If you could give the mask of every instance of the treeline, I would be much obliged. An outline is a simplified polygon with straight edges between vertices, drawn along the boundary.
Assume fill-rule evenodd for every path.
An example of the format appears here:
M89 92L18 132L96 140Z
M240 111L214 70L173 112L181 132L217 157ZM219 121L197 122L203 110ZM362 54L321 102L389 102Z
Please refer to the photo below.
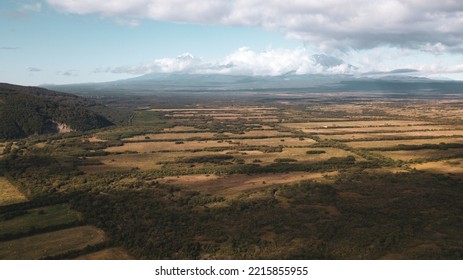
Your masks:
M281 159L271 164L262 166L258 164L251 164L235 165L228 168L216 169L215 173L218 175L227 174L249 174L272 173L281 173L301 171L310 172L319 172L341 170L354 167L365 168L375 168L380 166L373 162L356 162L355 157L351 156L346 157L332 157L324 162L310 163L297 162L293 159Z
M400 144L395 146L389 147L382 147L368 148L369 151L394 151L407 150L411 151L416 150L430 149L437 150L445 150L452 149L463 148L463 144L459 143L441 143L437 144L428 144L414 145Z
M431 139L437 139L446 138L450 139L455 138L459 138L462 136L457 134L456 135L448 136L436 135L438 136L393 136L395 135L381 137L367 138L344 139L337 139L337 141L342 142L350 142L354 141L356 142L360 141L364 142L369 141L373 142L376 141L394 141L403 140L405 141L410 140Z
M218 154L220 155L208 155L193 157L189 157L181 160L178 162L187 163L210 163L221 164L225 161L234 159L234 157L230 155L224 155Z

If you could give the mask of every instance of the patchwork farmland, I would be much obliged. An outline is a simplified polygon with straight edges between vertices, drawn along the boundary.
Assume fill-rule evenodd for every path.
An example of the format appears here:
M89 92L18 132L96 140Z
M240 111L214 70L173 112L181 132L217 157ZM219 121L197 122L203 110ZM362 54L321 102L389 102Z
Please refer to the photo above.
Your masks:
M357 99L347 94L343 103L335 95L314 95L305 99L299 95L269 95L256 102L254 95L232 105L222 101L200 102L166 108L135 106L129 124L69 136L33 137L15 143L5 142L0 145L7 167L14 165L20 172L9 170L0 180L0 259L47 259L51 258L104 259L151 259L290 258L362 259L399 258L460 258L463 253L461 218L463 210L460 205L463 168L463 121L458 101L448 99L443 101L403 99L379 101L371 97ZM234 227L224 226L223 220Z

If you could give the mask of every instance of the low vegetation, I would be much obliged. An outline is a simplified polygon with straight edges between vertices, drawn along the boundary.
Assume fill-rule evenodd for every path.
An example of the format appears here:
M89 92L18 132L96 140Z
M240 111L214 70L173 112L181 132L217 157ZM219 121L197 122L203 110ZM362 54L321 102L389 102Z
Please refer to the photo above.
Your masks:
M124 100L130 104L118 126L62 134L32 135L41 131L23 130L21 135L30 137L1 143L0 176L0 259L329 259L463 259L462 231L463 141L459 134L463 125L456 95L447 96L445 101L438 99L411 100L398 94L394 98L344 95L342 100L328 95L247 95L243 92L243 101L209 95L187 96L174 98L145 96L129 100L107 99L107 103L114 107ZM37 91L24 106L37 108L37 112L60 111L43 100L53 93ZM70 96L57 94L51 101L63 100L68 109ZM24 93L3 92L12 100ZM35 116L31 115L29 125L35 126ZM91 103L76 98L75 102Z

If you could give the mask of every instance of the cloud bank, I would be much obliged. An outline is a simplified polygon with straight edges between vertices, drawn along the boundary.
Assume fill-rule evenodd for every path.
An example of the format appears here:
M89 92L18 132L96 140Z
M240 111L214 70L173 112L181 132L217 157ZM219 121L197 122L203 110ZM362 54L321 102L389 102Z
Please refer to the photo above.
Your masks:
M98 14L105 17L112 17L119 20L123 18L135 26L141 18L173 22L243 26L256 26L285 33L289 37L310 43L322 51L337 50L347 51L351 49L361 50L384 46L417 49L428 53L463 52L463 1L449 0L385 0L381 1L355 0L346 1L342 0L289 0L285 1L273 0L205 0L199 1L177 0L45 0L53 7L63 12L79 14Z
M111 68L98 69L94 72L104 72L119 73L139 75L150 73L179 73L202 74L222 74L243 75L266 76L273 76L282 75L287 73L300 74L328 73L339 74L350 74L356 72L356 67L350 65L339 59L324 55L311 55L305 48L289 49L271 49L261 52L256 52L246 47L243 47L230 54L220 61L206 61L189 53L186 53L174 58L166 58L156 59L149 63L132 66L122 66Z
M456 61L452 65L439 60L403 62L404 55L393 53L384 53L376 59L369 58L363 61L356 61L360 64L352 65L341 59L323 54L311 54L306 48L286 49L274 49L270 48L260 53L246 47L241 47L218 61L208 61L200 57L195 56L189 53L185 53L175 57L160 58L144 64L98 68L93 73L106 73L140 75L152 73L212 74L244 75L257 76L276 76L288 74L340 74L373 76L382 75L402 75L423 76L453 74L463 74L463 63ZM376 60L387 61L384 65Z

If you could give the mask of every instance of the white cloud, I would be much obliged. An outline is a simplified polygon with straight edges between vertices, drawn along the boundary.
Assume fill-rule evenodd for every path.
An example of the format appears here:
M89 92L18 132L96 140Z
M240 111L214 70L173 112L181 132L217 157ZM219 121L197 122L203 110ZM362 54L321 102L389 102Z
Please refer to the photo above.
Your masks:
M348 2L344 0L289 0L285 1L273 0L204 0L200 1L180 0L58 0L46 0L50 5L64 12L80 14L98 14L108 17L133 19L149 19L176 22L249 26L258 26L282 32L293 38L311 43L320 50L331 50L368 49L383 45L437 52L445 51L458 52L463 51L463 1L447 0L385 0L381 1L359 0L352 0Z
M37 12L37 13L42 11L42 3L31 3L29 4L24 4L21 6L21 10L31 12Z
M351 73L355 71L355 67L349 65L341 60L326 56L312 56L305 48L297 48L292 50L286 49L268 49L262 52L256 52L246 47L242 47L230 54L220 61L206 61L191 54L187 53L181 55L175 58L164 58L156 59L152 62L134 66L123 66L112 68L97 69L95 72L127 73L139 75L150 73L168 73L225 74L242 75L275 76L291 72L297 74L320 73Z
M446 65L439 63L433 63L429 64L415 64L409 65L412 67L417 70L423 75L427 76L432 75L437 75L456 74L463 73L463 63L461 64L450 65Z
M312 55L306 48L286 49L274 49L270 48L262 52L258 52L246 47L242 47L217 61L208 61L188 53L183 54L173 58L160 58L144 64L102 68L96 69L93 73L110 73L140 75L151 73L178 73L201 74L219 74L265 76L275 76L287 74L336 74L399 75L417 75L421 76L463 74L463 60L454 60L453 56L443 55L434 60L432 53L424 53L419 58L410 51L397 49L393 50L377 49L353 53L344 57L345 61L328 55ZM355 66L348 64L352 62Z
M141 74L152 73L167 73L182 72L186 72L190 73L198 71L206 67L206 64L199 59L188 53L186 53L174 58L167 58L155 59L153 62L135 66L121 66L113 69L109 68L103 70L115 73ZM98 70L95 72L103 72Z

